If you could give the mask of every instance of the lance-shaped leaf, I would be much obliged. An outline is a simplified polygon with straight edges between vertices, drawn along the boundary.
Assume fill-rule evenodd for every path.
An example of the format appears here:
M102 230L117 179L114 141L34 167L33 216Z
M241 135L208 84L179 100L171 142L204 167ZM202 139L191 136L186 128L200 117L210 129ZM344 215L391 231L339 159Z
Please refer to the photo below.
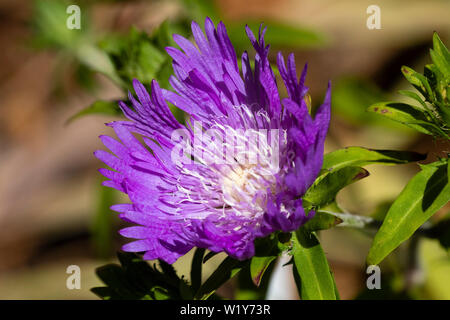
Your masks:
M424 68L424 74L429 82L432 89L435 95L435 100L433 104L433 107L439 108L439 106L442 106L445 101L446 92L445 92L448 86L449 81L446 81L443 74L437 66L433 64L427 64Z
M307 232L304 228L300 228L293 236L292 254L294 258L294 276L300 283L300 295L302 299L309 300L336 300L335 283L324 252L315 234Z
M426 155L420 154L415 152L399 151L381 150L369 149L361 147L348 147L346 148L337 150L325 155L322 168L323 172L339 169L348 166L362 166L370 164L381 164L388 165L403 164L418 161L425 159Z
M303 225L303 228L307 229L307 230L312 232L313 231L325 230L333 227L341 223L342 223L343 220L337 216L333 214L327 212L321 211L317 211L312 219L307 222L307 223Z
M406 79L426 98L426 100L430 102L430 103L434 101L434 95L430 85L427 78L425 76L406 66L402 66L401 71Z
M411 179L390 208L385 218L381 227L375 237L367 258L368 264L378 264L391 252L403 242L413 235L414 232L438 210L450 200L450 187L448 173L448 162L442 161L420 166L423 169Z
M278 232L278 233L269 235L269 236L262 238L257 238L254 243L255 245L255 255L250 261L250 272L251 278L253 282L256 286L260 285L264 274L273 261L284 251L287 250L290 239L291 233L286 233Z
M450 125L450 92L449 88L450 84L450 54L448 50L439 38L436 32L433 36L433 49L430 50L430 55L434 64L426 65L424 74L428 78L436 99L435 106L439 114L443 121L444 126L449 127Z
M255 256L251 259L250 266L250 271L252 280L255 285L258 286L260 285L264 272L265 272L271 263L273 261L278 257L276 256L263 256L261 257Z
M420 104L420 107L414 106L413 107L417 109L421 112L427 113L425 115L435 123L439 123L439 119L437 118L435 109L433 106L426 103L423 98L422 98L415 92L410 91L406 90L399 90L398 93L402 95L410 98L414 100ZM433 65L429 65L425 68L425 72L430 69L436 67ZM433 91L434 89L436 93L435 87L438 85L432 83ZM441 93L437 95L441 98Z
M425 111L428 110L429 107L427 105L420 96L416 93L412 91L404 90L399 90L398 93L405 96L410 98L416 101L423 107Z
M367 110L384 116L390 119L401 123L422 133L430 135L439 135L443 136L448 137L439 127L432 123L425 113L425 111L421 108L403 103L393 102L380 102L370 106Z
M346 186L363 178L368 176L369 172L363 168L354 166L347 166L349 167L344 167L335 171L329 172L319 177L308 190L304 196L303 199L315 206L322 206L332 202L340 190Z
M430 50L430 55L433 62L439 70L444 76L446 81L449 82L450 80L450 54L448 50L440 39L436 32L433 35L433 49Z

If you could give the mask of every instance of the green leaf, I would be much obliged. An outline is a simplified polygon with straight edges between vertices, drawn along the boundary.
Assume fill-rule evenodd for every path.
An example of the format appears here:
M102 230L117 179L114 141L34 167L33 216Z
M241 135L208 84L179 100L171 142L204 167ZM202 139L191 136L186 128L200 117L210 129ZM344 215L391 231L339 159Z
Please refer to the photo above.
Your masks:
M319 207L327 204L333 202L338 192L343 188L348 185L369 176L369 172L363 168L354 166L348 166L329 172L318 177L312 186L307 191L303 197L303 199L312 204L312 206Z
M294 258L294 277L297 272L301 283L300 290L300 295L303 300L336 300L335 285L333 277L324 252L315 234L313 234L301 228L294 233L293 239L292 254Z
M406 66L402 66L401 70L404 76L431 104L434 100L434 95L430 85L426 77L425 76Z
M271 256L259 257L255 256L251 259L250 266L250 270L251 276L253 283L257 286L259 286L261 282L263 274L267 269L272 261L273 261L278 257L276 256Z
M132 27L127 36L120 35L105 37L99 44L100 48L109 56L113 63L118 75L121 80L122 88L126 90L131 90L131 86L133 79L137 79L144 84L148 84L157 77L161 70L166 64L170 60L168 56L160 45L164 45L168 43L167 37L168 25L163 25L150 36L145 32ZM162 79L163 82L168 79Z
M322 169L325 172L339 169L348 166L362 166L372 164L381 164L388 165L403 164L422 160L426 159L426 155L414 152L402 151L380 150L364 148L362 147L345 147L347 148L340 149L327 154L325 154Z
M428 107L421 97L416 93L411 91L405 90L399 90L398 93L402 95L406 96L413 99L421 104L421 105L424 109L424 111L427 111L428 109Z
M251 300L264 299L266 288L267 290L267 283L269 279L266 277L264 277L264 281L257 287L253 281L250 271L250 262L236 275L236 279L233 280L234 294L234 300ZM272 264L268 270L268 275L273 269Z
M439 105L444 101L444 92L441 91L447 86L443 75L439 69L433 64L427 64L424 68L424 75L429 83L431 88L434 93L435 97L435 99L433 103L434 106Z
M440 135L448 137L439 127L433 124L421 108L410 105L404 103L392 102L380 102L370 106L367 110L384 116L392 120L399 122L420 132L425 134L432 135Z
M427 64L424 69L424 74L419 73L412 69L406 66L402 66L401 70L404 76L421 94L424 98L423 99L414 92L406 91L400 91L400 93L411 98L420 103L420 107L403 103L389 102L382 102L371 105L367 110L382 115L416 130L422 133L445 138L450 139L448 132L450 125L450 107L449 103L450 91L450 55L447 49L435 32L433 38L433 49L430 50L430 55L434 64Z
M227 281L232 278L240 271L243 266L243 262L234 259L230 257L226 257L223 261L218 267L211 275L203 284L197 292L195 296L196 299L206 300L221 286Z
M118 106L118 101L110 101L98 100L86 108L80 111L69 118L66 122L67 124L75 120L87 115L91 115L96 114L116 116L122 114L122 112Z
M439 70L444 76L447 82L450 82L450 54L448 50L440 39L436 31L433 35L433 49L430 50L430 55L433 62Z
M170 295L165 288L160 287L156 286L151 289L151 296L152 294L153 298L148 299L148 295L146 295L140 300L168 300L171 298Z
M311 232L314 231L324 230L329 229L341 223L342 223L342 219L341 219L335 215L331 214L327 212L319 211L317 211L314 217L305 224L302 227Z
M382 261L385 257L403 242L413 235L413 233L437 211L450 200L450 187L448 175L448 165L447 161L442 161L420 166L422 170L411 179L390 208L385 218L381 227L375 237L369 252L367 259L368 264L377 264Z
M166 59L168 59L166 55L162 53L159 49L152 44L150 38L143 32L139 31L136 29L132 29L128 38L127 48L126 46L119 57L119 73L122 77L130 82L135 78L144 83L150 83L155 78L158 71L162 66Z

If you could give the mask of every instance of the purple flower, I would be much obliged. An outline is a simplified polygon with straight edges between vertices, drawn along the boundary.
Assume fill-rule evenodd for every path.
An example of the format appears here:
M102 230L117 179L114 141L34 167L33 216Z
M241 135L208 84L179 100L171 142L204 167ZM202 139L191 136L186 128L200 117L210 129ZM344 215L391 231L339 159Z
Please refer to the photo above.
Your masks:
M243 260L254 256L254 240L278 230L286 232L295 230L313 216L314 212L305 213L301 198L314 181L322 167L324 143L330 117L330 84L323 104L312 119L304 99L308 89L305 85L306 66L297 82L294 55L290 55L286 65L280 52L277 57L277 65L289 97L281 101L275 77L268 60L269 46L264 43L265 30L260 29L258 40L247 26L246 32L256 52L253 69L246 51L242 55L242 69L240 73L236 54L222 22L216 28L211 20L206 18L204 33L196 22L191 23L196 45L177 34L173 38L182 51L171 47L165 48L173 60L174 75L169 80L175 92L161 89L155 79L151 85L151 95L137 79L133 83L138 100L128 94L134 111L121 102L120 106L129 121L118 121L110 123L120 141L107 136L101 136L102 143L116 155L100 150L94 154L113 170L99 169L108 180L103 183L127 194L132 203L115 205L111 208L120 213L121 219L138 225L121 229L121 235L138 240L124 245L123 251L145 252L144 259L149 260L160 258L171 264L195 246L218 252L223 251L235 258ZM180 124L171 113L167 101L184 111L189 117L186 125ZM247 132L259 134L264 138L251 141ZM247 148L245 152L236 151L238 139ZM225 159L220 155L229 148L235 152ZM186 150L176 153L172 152L183 143ZM197 141L196 133L205 134L207 139ZM257 162L248 161L252 154L258 158ZM219 143L220 137L233 137ZM181 156L180 161L174 161L174 155ZM142 143L132 133L140 135Z

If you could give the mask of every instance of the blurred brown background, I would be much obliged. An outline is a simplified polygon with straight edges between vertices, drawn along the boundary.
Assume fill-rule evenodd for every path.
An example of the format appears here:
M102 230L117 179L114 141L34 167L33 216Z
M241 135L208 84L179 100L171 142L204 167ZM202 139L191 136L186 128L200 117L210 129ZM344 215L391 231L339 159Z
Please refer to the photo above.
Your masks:
M97 136L111 132L103 124L114 118L105 116L88 116L66 125L68 118L97 99L119 99L121 94L111 81L100 75L95 76L96 90L86 90L75 81L75 72L58 53L51 50L35 50L32 45L32 1L17 1L0 0L0 62L0 299L91 299L96 297L88 290L99 283L93 269L112 258L99 259L90 236L98 209L101 178L96 170L101 164L92 155L92 151L102 147ZM450 1L438 0L379 0L375 1L355 0L332 1L328 0L247 0L223 0L215 2L228 20L252 18L259 20L276 19L322 32L326 37L326 44L319 48L295 49L296 61L299 66L309 62L307 81L315 103L322 99L328 79L333 80L333 89L356 79L369 82L386 97L400 99L394 91L408 86L401 78L400 65L405 64L421 71L424 64L429 62L428 54L433 30L438 32L447 46L450 35ZM443 146L429 138L404 129L362 124L346 117L344 104L333 116L327 146L328 151L344 146L359 145L374 148L411 150L431 153L432 157L448 146ZM90 4L91 17L96 32L125 31L133 24L149 32L164 20L176 16L181 6L175 1L98 1ZM322 234L324 246L333 268L342 298L354 298L365 285L364 261L372 238L355 231L336 229ZM415 164L396 167L369 166L370 177L350 187L338 196L346 210L360 214L372 214L380 203L393 200L417 169ZM425 249L427 268L437 268L422 280L429 298L450 299L450 264L436 265L442 254L433 242L422 243ZM67 290L66 285L66 267L72 264L81 266L82 290ZM376 3L381 9L381 30L368 30L366 26L366 7ZM126 241L112 232L112 253ZM176 263L181 272L185 270L187 258ZM115 214L110 213L115 230L120 224Z

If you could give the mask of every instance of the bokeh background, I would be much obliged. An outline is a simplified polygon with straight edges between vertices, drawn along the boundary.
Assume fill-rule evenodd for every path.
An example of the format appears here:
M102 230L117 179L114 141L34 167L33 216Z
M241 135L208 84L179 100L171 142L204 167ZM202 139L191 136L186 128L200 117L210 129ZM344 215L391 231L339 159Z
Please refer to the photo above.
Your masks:
M403 64L421 72L428 62L433 31L437 31L448 48L450 36L450 0L338 0L226 0L204 1L187 0L157 1L57 1L0 0L0 253L0 299L97 299L88 289L101 284L95 275L95 268L107 262L116 261L115 253L126 240L116 234L122 223L107 207L126 198L100 185L102 179L96 169L102 165L91 153L101 147L98 135L112 133L103 123L119 118L114 109L98 107L100 112L74 118L77 113L99 100L110 101L124 98L127 78L135 72L145 79L157 77L164 83L166 69L156 72L170 64L168 56L159 53L160 65L155 66L145 58L148 48L137 49L150 66L142 71L127 65L128 74L122 74L115 81L91 68L104 62L104 56L82 51L84 44L116 55L119 62L132 54L134 42L122 42L132 26L151 35L165 22L181 33L188 34L187 22L196 18L201 25L205 15L225 21L239 54L250 48L243 26L248 22L256 26L262 21L268 25L267 42L271 43L271 58L279 51L295 53L298 70L307 61L309 65L307 80L314 106L323 99L328 79L332 80L332 119L325 151L348 146L406 150L430 153L427 162L448 151L450 146L364 111L372 102L403 99L396 92L409 87L399 71ZM373 235L341 228L321 232L320 236L343 299L376 298L450 299L450 257L435 240L420 240L414 263L409 260L407 245L400 247L382 265L382 290L366 291L365 260ZM393 167L369 166L370 176L345 189L337 196L342 207L355 214L381 216L409 180L418 170L416 163ZM82 30L68 30L64 22L68 15L64 11L68 4L77 4L81 9ZM77 264L81 269L81 290L66 289L66 267ZM367 7L376 3L381 9L381 30L370 30L366 27ZM233 290L238 280L234 279L221 289L222 294L231 298L253 297L244 290L237 293ZM191 260L189 254L175 264L180 274L186 274ZM449 211L448 204L432 218L438 219ZM115 47L115 38L123 45ZM212 264L221 260L217 255Z

